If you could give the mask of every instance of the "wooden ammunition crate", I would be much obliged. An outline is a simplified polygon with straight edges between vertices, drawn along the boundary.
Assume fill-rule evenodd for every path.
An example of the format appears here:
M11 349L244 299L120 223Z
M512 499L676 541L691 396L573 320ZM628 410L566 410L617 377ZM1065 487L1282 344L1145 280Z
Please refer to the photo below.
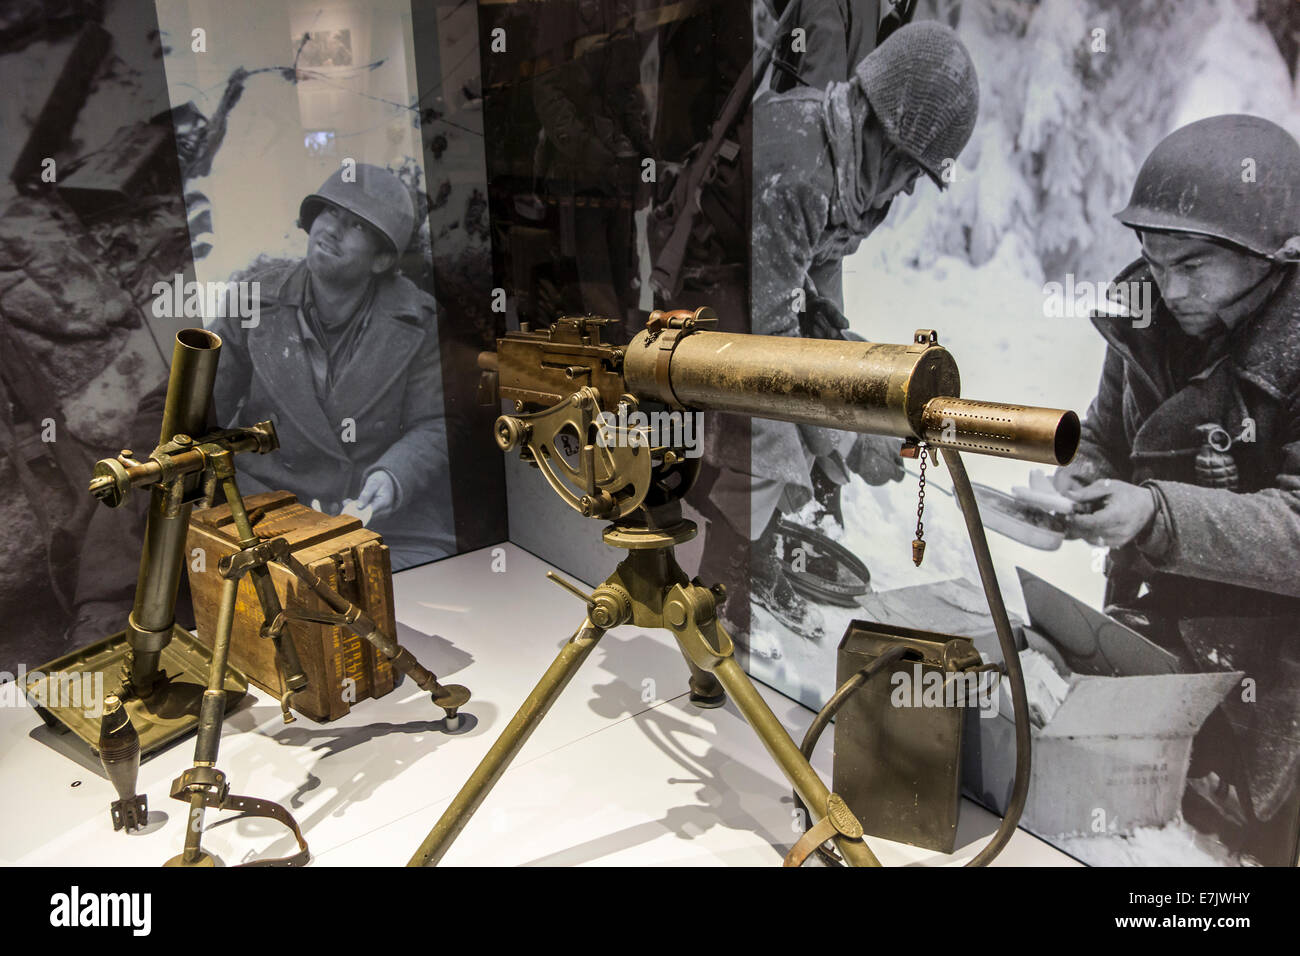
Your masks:
M295 556L349 601L360 606L384 630L395 636L395 616L389 551L378 533L365 529L357 518L322 514L300 503L291 493L281 491L247 496L244 501L260 538L286 537ZM341 626L294 621L287 626L310 684L293 698L293 709L317 721L330 721L349 713L351 703L388 694L400 678L385 657L361 638ZM228 505L193 512L187 542L187 558L198 636L207 647L212 645L223 580L218 571L219 559L236 551L236 538ZM240 581L228 663L246 674L253 685L279 698L285 690L271 640L261 637L262 612L249 574ZM272 580L283 606L330 614L330 609L282 565L271 563ZM202 549L201 561L194 549Z

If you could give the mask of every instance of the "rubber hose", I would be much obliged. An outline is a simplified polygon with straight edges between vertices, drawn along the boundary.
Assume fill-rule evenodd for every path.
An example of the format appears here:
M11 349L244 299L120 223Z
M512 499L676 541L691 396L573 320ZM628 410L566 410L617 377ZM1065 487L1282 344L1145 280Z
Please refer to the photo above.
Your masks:
M951 473L954 493L963 514L985 594L1003 655L1006 675L1010 682L1015 727L1016 767L1010 801L998 828L988 842L965 866L985 866L1000 853L1016 830L1027 799L1031 770L1031 744L1029 710L1020 660L972 487L960 455L955 449L942 448L942 453ZM889 649L840 686L817 715L805 736L800 750L810 760L821 733L846 700L868 679L903 656L906 650L900 647ZM817 851L824 860L838 861L823 848ZM795 805L807 812L796 793Z

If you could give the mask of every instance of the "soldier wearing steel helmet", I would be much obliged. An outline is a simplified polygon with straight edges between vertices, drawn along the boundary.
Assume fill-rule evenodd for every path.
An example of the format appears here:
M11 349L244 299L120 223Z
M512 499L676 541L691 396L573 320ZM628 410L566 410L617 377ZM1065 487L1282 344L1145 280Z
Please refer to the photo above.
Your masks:
M841 262L883 221L897 195L910 194L922 174L946 189L945 172L971 137L978 109L978 83L970 56L952 28L931 20L902 26L857 65L848 82L830 84L825 91L805 87L757 100L754 109L754 188L751 280L752 331L759 334L843 338L847 328L840 277ZM741 448L724 432L717 447L705 451L722 465L709 493L724 516L746 515L750 527L737 528L728 520L714 520L706 540L706 567L726 567L726 552L745 553L756 538L750 574L754 599L790 628L813 638L825 632L818 612L793 591L777 564L775 522L778 511L796 511L813 498L813 462L834 461L874 485L903 477L896 442L790 423L754 420L751 447Z
M219 421L233 425L273 418L281 444L279 453L240 463L246 491L284 489L327 512L338 513L350 501L391 548L394 567L404 567L453 553L454 541L435 300L396 272L396 263L412 236L416 218L409 190L393 173L379 167L362 164L340 168L300 204L299 225L309 236L304 259L257 268L239 278L260 283L259 321L247 329L238 317L219 320L213 327L225 342L214 397Z
M1224 114L1176 129L1153 150L1138 174L1130 202L1116 217L1139 236L1143 256L1122 272L1117 281L1152 283L1156 292L1150 314L1093 318L1108 346L1098 394L1087 413L1078 457L1053 478L1057 487L1087 510L1072 519L1073 534L1108 549L1107 610L1177 653L1190 670L1244 670L1254 686L1250 694L1231 694L1198 736L1190 776L1203 779L1184 805L1190 815L1207 804L1244 822L1242 839L1268 832L1259 821L1295 821L1300 767L1300 466L1300 144L1282 128L1259 117ZM1271 852L1286 852L1274 839Z

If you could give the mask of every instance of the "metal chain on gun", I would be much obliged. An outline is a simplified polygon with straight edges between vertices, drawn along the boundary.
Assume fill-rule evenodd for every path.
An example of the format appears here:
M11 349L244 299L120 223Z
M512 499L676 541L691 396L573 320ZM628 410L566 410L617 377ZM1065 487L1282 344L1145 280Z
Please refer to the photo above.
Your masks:
M923 561L926 545L924 538L923 516L925 501L927 454L928 449L926 443L920 442L918 446L918 457L920 469L917 512L916 537L912 544L913 560L915 565L919 567Z

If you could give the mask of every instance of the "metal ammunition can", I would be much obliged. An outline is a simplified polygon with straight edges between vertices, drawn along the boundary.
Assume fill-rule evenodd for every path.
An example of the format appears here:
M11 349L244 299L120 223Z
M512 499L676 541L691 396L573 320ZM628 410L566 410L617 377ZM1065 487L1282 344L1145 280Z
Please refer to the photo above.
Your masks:
M981 659L970 639L870 622L853 621L845 632L837 654L837 683L841 685L891 647L901 643L908 649L905 657L871 677L848 698L835 718L833 788L862 822L867 834L946 853L954 850L959 810L962 736L966 710L977 703L969 694Z

